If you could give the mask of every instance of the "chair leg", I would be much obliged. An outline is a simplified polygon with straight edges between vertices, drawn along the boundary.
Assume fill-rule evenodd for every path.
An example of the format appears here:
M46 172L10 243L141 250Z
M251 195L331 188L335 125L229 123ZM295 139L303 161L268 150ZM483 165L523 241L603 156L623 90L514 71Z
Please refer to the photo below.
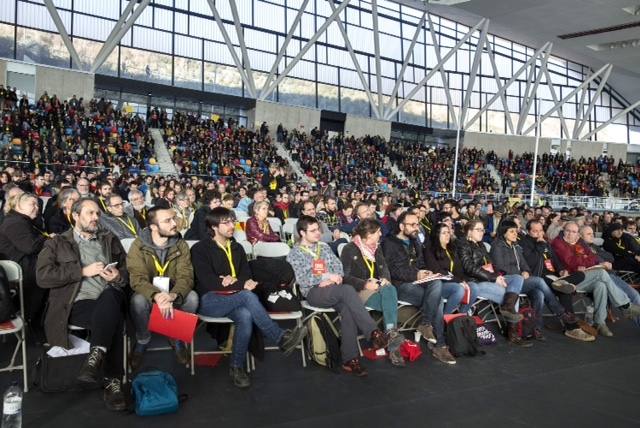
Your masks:
M24 327L22 330L22 359L23 373L24 393L28 392L28 374L27 372L28 368L28 364L26 346L27 342L26 341L26 332Z
M126 332L123 335L123 367L124 371L123 380L123 384L126 384L128 380L128 361L127 357L128 339Z
M195 374L195 362L194 364L195 356L195 332L191 343L190 350L190 354L191 366L190 371L191 369L191 375L194 376Z

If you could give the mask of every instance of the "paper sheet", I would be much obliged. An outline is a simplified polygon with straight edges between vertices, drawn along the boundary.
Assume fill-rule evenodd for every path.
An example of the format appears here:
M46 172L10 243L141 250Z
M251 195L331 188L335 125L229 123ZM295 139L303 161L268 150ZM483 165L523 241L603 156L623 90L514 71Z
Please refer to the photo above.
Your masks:
M72 347L71 349L66 349L57 345L48 350L46 354L53 358L68 356L73 355L86 354L90 352L90 343L78 337L73 335L69 335L69 340Z

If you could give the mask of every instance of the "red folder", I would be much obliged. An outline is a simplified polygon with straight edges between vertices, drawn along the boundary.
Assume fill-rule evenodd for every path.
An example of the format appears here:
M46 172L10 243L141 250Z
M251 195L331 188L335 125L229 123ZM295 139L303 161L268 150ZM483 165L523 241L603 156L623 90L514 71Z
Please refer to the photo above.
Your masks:
M198 319L196 315L186 312L174 309L172 319L168 319L164 318L157 305L158 304L154 304L152 309L148 327L149 331L163 335L187 343L191 343L194 335L196 325Z

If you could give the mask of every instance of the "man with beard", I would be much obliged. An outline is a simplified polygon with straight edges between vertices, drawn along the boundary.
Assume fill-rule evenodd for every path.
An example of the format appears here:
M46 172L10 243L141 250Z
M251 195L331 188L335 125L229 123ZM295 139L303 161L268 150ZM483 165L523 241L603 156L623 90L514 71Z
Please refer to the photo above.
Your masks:
M139 190L130 190L128 194L128 199L130 203L126 209L128 215L135 218L141 228L147 227L147 209L145 201L144 194Z
M73 205L72 212L75 228L47 241L39 255L36 268L38 286L50 289L45 320L45 331L48 343L52 346L60 346L67 349L71 348L67 330L69 323L91 331L90 351L80 370L77 380L82 383L95 384L101 380L102 367L104 366L104 401L107 409L121 411L126 410L126 403L120 382L123 372L122 364L125 293L128 277L125 252L119 240L107 231L99 230L100 208L94 199L82 198Z
M118 194L111 194L104 199L107 207L107 213L100 218L100 225L111 232L119 239L136 238L140 230L138 223L135 219L127 215L125 212L123 199Z
M108 182L101 182L98 188L98 202L99 206L103 212L108 212L108 204L106 198L111 195L112 191L112 185Z
M46 223L46 228L48 233L52 233L59 234L73 228L72 212L71 212L73 204L81 198L80 193L74 188L69 187L64 189L57 195L58 197L57 205L60 205Z
M194 284L189 245L180 236L177 229L176 214L173 209L154 207L149 210L147 215L149 224L132 244L127 257L131 288L134 292L130 309L136 332L136 342L130 361L133 370L139 367L147 345L151 338L148 326L152 306L154 302L165 318L172 318L174 308L194 314L198 306L198 297L193 288ZM178 362L185 365L188 361L187 348L182 341L171 342L175 350Z

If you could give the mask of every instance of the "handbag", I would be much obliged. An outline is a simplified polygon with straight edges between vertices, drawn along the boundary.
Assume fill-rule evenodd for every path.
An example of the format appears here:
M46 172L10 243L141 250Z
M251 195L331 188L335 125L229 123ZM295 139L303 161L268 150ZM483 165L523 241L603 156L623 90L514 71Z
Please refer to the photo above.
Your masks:
M76 379L85 360L88 354L78 354L59 357L52 357L48 355L45 348L41 357L36 361L31 380L32 385L41 391L47 393L82 391L100 388L102 385L99 383L92 384L78 382Z
M422 355L422 351L418 343L410 340L405 340L400 347L400 352L403 358L411 362L416 361Z

